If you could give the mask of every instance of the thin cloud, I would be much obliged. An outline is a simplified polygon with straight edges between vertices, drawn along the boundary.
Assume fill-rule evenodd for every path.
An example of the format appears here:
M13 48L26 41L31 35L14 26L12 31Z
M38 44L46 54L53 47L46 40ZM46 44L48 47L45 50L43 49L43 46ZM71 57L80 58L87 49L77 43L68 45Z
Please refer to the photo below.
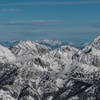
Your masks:
M0 9L0 12L16 12L21 10L18 9L12 9L14 8L10 9L2 8L4 9Z
M92 1L90 0L88 1L73 1L59 2L60 1L56 2L18 2L8 3L0 4L0 6L13 6L17 5L18 6L22 6L35 5L76 5L89 4L100 4L100 1L98 0L93 1L93 0Z
M61 23L65 21L61 20L33 20L31 21L13 21L8 23L8 25L51 25L49 24Z
M28 29L24 30L26 29L22 30L24 29L18 30L17 31L17 32L21 32L24 33L22 32L27 33L45 33L49 34L50 32L50 34L59 33L83 33L81 32L86 33L92 32L90 33L95 32L93 33L98 32L100 32L100 31L99 27L98 29L89 27L84 27L86 26L82 27L74 27L66 28L68 27L64 28L53 28L55 29L51 28L50 29L46 28L41 28L43 29L36 27L38 28L32 29Z

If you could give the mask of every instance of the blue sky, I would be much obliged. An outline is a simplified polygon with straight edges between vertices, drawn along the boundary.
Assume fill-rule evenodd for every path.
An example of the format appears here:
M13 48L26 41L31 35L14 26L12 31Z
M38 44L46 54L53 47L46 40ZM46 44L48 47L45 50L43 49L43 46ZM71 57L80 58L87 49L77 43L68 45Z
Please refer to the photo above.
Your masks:
M100 0L0 0L0 38L1 42L3 39L4 41L9 40L30 40L28 39L35 40L48 39L66 41L71 42L78 42L78 43L90 41L97 36L100 35Z

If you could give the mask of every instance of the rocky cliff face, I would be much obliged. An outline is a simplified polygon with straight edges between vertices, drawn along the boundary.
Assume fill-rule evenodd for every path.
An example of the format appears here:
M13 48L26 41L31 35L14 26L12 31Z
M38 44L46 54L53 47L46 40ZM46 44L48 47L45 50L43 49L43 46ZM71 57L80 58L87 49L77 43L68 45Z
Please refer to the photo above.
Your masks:
M1 46L0 47L0 100L100 100L100 48L100 37L97 37L94 41L88 44L84 49L80 50L77 49L73 47L66 45L53 50L51 48L41 44L35 42L29 41L20 41L9 49L5 47Z

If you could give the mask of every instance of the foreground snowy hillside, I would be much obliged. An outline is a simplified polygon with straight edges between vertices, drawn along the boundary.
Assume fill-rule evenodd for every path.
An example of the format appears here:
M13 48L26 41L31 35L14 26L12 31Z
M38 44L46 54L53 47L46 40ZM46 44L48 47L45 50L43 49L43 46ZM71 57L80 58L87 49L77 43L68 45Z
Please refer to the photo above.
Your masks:
M9 48L0 45L0 100L100 100L100 37L97 37L94 41L90 43L85 47L81 50L76 48L69 45L62 45L61 44L60 42L56 41L50 41L46 40L41 42L25 41L20 41L13 45ZM50 48L51 45L60 45L59 48L53 49L55 48Z

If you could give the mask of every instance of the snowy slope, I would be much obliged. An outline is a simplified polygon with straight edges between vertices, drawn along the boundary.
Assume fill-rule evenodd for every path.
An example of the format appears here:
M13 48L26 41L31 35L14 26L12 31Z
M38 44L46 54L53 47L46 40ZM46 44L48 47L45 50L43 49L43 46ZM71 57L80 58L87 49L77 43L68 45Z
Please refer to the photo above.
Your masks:
M74 48L70 46L63 46L61 47L56 49L50 52L43 56L44 61L49 62L50 63L50 67L53 71L58 72L68 72L70 68L69 67L69 66L72 62L72 57L77 51L78 53L78 49Z
M12 62L16 60L16 58L12 52L7 48L0 45L0 62L4 62L2 63L7 62Z

